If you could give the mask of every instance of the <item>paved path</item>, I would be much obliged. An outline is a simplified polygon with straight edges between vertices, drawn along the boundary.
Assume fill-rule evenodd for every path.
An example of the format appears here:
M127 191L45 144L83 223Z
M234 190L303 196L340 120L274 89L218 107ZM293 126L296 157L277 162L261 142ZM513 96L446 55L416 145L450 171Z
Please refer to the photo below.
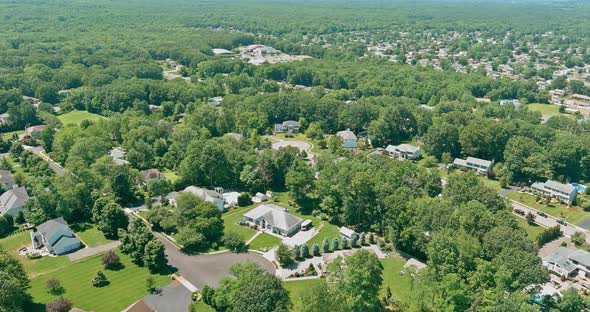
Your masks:
M314 163L315 155L312 151L313 145L308 142L297 140L284 140L274 136L268 136L266 137L276 142L272 142L272 149L278 150L283 147L291 146L296 148L307 153L307 158L312 164Z
M253 237L252 237L247 241L246 241L245 245L248 245L255 239L260 235L263 233L261 231L257 231Z
M90 247L82 249L70 254L68 254L68 258L72 261L76 261L95 255L106 251L111 250L117 247L121 244L120 241L115 241L109 243L94 247Z

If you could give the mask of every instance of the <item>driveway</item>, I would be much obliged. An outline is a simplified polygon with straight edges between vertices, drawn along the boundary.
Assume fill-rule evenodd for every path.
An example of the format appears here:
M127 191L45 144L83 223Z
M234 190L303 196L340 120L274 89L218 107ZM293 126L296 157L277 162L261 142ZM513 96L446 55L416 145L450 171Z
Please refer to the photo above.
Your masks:
M106 251L114 249L120 245L120 241L115 241L113 242L107 243L99 246L93 247L84 248L74 252L70 254L68 254L68 259L69 257L70 261L75 261L95 255Z
M307 158L310 162L314 163L313 162L315 155L311 150L313 147L310 143L304 141L292 140L282 140L275 137L272 137L273 140L277 140L278 141L272 143L272 149L278 150L280 148L289 146L294 147L300 150L301 151L305 151L307 154Z
M275 273L275 269L272 263L261 256L253 253L245 253L237 254L229 252L225 252L217 254L203 255L188 255L183 253L168 241L157 235L156 236L161 240L165 247L168 258L168 263L178 269L180 274L196 287L201 288L207 285L214 287L218 286L221 279L230 275L228 272L230 267L235 264L241 262L250 261L255 263L265 270L273 274Z

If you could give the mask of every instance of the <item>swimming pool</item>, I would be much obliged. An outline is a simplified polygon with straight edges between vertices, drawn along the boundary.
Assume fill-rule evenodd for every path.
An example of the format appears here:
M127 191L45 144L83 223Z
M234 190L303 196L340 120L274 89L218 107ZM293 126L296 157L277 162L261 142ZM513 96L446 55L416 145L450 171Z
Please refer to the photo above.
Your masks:
M585 192L583 191L587 188L585 187L587 186L579 184L575 183L571 183L570 185L577 189L578 192Z

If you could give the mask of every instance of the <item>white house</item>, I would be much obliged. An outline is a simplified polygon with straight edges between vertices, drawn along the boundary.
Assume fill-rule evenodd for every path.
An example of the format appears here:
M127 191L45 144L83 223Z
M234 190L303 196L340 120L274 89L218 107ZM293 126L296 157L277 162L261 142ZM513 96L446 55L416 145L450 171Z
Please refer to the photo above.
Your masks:
M298 133L299 131L300 124L298 121L288 120L289 121L285 121L282 123L278 123L274 125L274 132L277 133Z
M493 166L493 162L486 160L473 157L467 157L467 159L456 158L453 163L453 166L459 168L476 170L477 173L482 174L488 175L491 171Z
M0 197L0 215L9 214L14 217L18 216L19 213L24 210L25 205L29 198L27 191L24 187L15 187L3 193Z
M301 228L302 219L289 213L287 208L282 207L272 204L263 204L249 211L243 215L243 220L249 224L256 225L262 229L270 230L275 233L285 236L290 236L298 232Z
M225 207L224 206L225 202L223 196L223 188L215 188L215 190L210 190L203 188L195 186L187 186L182 192L190 192L204 201L212 203L216 207L221 211L224 211Z
M552 180L548 180L545 182L536 182L531 185L532 192L548 195L557 199L562 202L570 204L574 202L576 198L577 194L577 189L571 185L562 183Z
M510 99L512 100L502 99L504 100L500 100L499 104L501 105L499 106L503 106L507 104L511 104L513 105L515 109L519 109L522 107L522 103L517 99Z
M389 145L385 148L385 152L388 156L399 159L410 160L418 160L420 157L420 147L408 144L401 144L399 145Z
M357 148L358 142L357 144L358 139L356 135L349 129L341 131L340 131L336 134L342 141L342 147L345 148Z
M590 276L590 253L586 251L578 249L576 250L571 250L561 246L555 253L544 258L543 259L543 265L552 271L564 277L568 277L576 275L586 276Z

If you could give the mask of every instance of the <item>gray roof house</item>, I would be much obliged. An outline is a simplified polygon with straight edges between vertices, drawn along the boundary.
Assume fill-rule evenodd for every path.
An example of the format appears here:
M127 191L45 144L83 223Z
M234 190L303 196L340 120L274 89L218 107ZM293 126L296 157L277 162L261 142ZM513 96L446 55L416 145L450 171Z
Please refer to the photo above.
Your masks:
M64 219L62 217L50 220L40 225L36 226L35 230L30 233L33 246L33 248L38 250L46 248L48 252L58 255L60 255L79 249L81 245L80 239L73 233Z
M564 247L561 247L553 254L543 258L543 265L552 271L564 277L574 276L577 273L586 276L590 275L590 253L582 249L571 250Z
M531 185L533 192L551 196L558 199L559 201L564 202L570 204L576 200L577 194L577 189L571 185L562 183L552 180L548 180L545 182L536 182Z
M385 149L385 153L391 157L406 160L418 160L420 157L420 147L409 144L401 144L396 146L394 145L388 145Z
M210 190L203 188L195 186L189 186L184 189L183 193L184 192L190 192L204 201L212 203L216 207L221 211L225 209L224 205L225 201L223 197L223 188L215 188L215 190Z
M272 204L263 204L247 212L243 216L243 220L253 225L258 225L261 229L270 230L275 233L285 236L290 236L299 231L301 227L302 219L289 213L287 208L282 207Z
M357 146L357 141L358 139L354 132L353 132L349 129L337 132L336 136L338 136L342 141L342 147L347 148L356 148Z
M10 171L2 169L0 169L0 187L5 190L11 189L13 187L14 183L14 179Z
M29 198L27 191L24 187L15 187L3 193L0 197L0 215L9 214L15 217L22 211L24 211L25 205Z
M295 133L299 132L300 123L297 121L290 120L279 123L278 123L274 125L274 133Z
M130 163L125 158L127 152L122 148L120 147L115 147L111 149L109 153L115 164L120 165L126 165Z
M453 163L453 166L459 168L476 170L477 173L482 174L488 175L491 171L493 166L493 161L490 161L473 157L467 157L467 159L456 158Z

